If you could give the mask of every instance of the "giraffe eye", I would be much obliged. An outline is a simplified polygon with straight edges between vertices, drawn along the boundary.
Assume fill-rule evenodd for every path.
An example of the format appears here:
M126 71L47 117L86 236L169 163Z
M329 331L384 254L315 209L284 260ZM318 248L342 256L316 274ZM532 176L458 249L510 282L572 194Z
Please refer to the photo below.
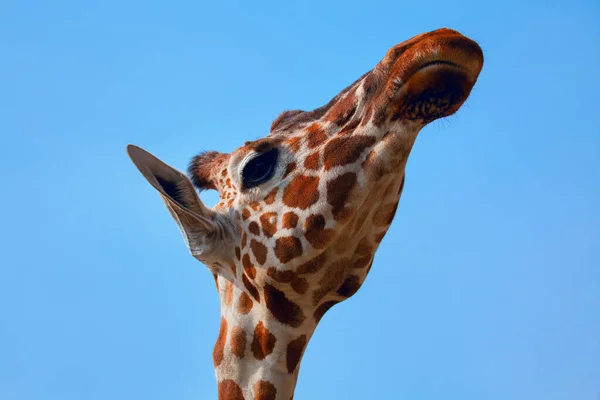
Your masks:
M273 176L278 157L278 151L276 147L254 157L247 162L242 171L242 179L243 187L247 189L257 186L268 180Z

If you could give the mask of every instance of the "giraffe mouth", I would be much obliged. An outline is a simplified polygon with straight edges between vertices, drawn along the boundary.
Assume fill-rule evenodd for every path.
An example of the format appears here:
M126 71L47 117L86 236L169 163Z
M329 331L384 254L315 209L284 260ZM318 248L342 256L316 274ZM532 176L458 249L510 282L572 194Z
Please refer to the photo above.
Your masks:
M429 73L434 72L441 69L456 69L460 71L465 71L465 68L458 64L454 62L447 60L432 60L418 67L414 74L425 72ZM412 76L408 78L409 80Z
M479 72L479 68L474 70L460 59L454 60L449 57L440 58L424 61L419 63L415 63L403 79L399 82L403 87L407 88L409 92L413 92L417 89L442 83L445 79L460 80L466 85L470 86L474 85L476 79Z
M448 116L456 112L468 97L476 81L481 68L478 57L470 55L455 56L451 53L444 57L438 57L432 60L424 60L412 66L410 73L402 80L401 91L403 99L401 109L402 117L414 120L429 122L435 119Z
M413 92L417 89L421 89L425 86L431 86L438 85L446 79L457 80L465 80L464 84L469 84L471 80L469 77L469 70L463 66L453 61L441 59L427 61L421 65L417 66L412 74L406 78L404 84L409 90L409 92Z
M411 120L419 120L427 123L435 119L448 116L456 112L469 95L474 83L469 78L468 72L462 67L454 63L437 61L422 66L406 83L404 88L405 96L402 105L402 116Z

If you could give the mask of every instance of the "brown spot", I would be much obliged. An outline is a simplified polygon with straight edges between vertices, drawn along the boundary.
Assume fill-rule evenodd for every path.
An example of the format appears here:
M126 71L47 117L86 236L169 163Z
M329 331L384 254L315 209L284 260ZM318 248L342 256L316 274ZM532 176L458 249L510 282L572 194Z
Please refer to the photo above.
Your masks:
M302 310L299 306L288 299L283 292L269 284L265 284L264 290L265 302L267 307L276 319L282 323L296 328L300 326L306 318Z
M336 166L340 166L356 162L365 149L374 144L376 140L374 136L354 135L334 138L327 143L324 150L324 166L326 171Z
M234 276L237 277L237 269L236 264L232 261L231 260L228 264L231 271Z
M325 247L334 235L335 231L332 229L325 229L326 222L324 217L319 214L313 214L308 217L305 222L304 225L305 236L308 242L316 249L321 249Z
M350 172L339 176L327 183L327 201L333 207L332 212L335 218L341 214L344 209L345 204L351 191L356 184L357 178L355 173Z
M283 175L282 174L282 179L285 179L290 173L296 169L296 163L292 162L287 165Z
M327 311L336 304L339 302L335 301L331 300L333 301L327 301L323 303L318 307L314 313L314 318L317 323L318 323Z
M240 358L244 358L246 345L247 340L245 331L239 326L236 326L231 333L230 343L231 349L233 354Z
M344 125L343 129L338 132L338 136L344 135L348 135L354 132L356 127L360 124L361 120L357 119L353 121L345 125Z
M266 381L260 380L254 386L254 400L276 400L276 395L277 391L275 387L272 383Z
M355 257L358 257L354 261L353 268L363 268L367 266L371 262L375 250L373 246L369 242L368 237L364 237L359 243L354 252Z
M386 233L386 231L379 233L374 236L374 240L376 243L380 243L383 239Z
M227 170L225 169L221 171L221 174L223 177L227 175Z
M374 253L374 249L372 245L369 242L369 241L368 237L363 237L359 242L355 250L355 255L366 256L370 256Z
M230 379L222 381L218 383L218 400L245 400L241 389L236 382Z
M317 170L320 166L320 154L319 152L315 152L307 157L304 162L304 166L306 169L313 170Z
M260 297L259 293L257 289L249 280L245 274L242 274L242 278L244 286L245 286L248 291L256 300L256 301L260 302Z
M216 343L213 349L213 363L215 368L219 366L223 359L224 355L224 349L227 337L227 322L222 316L221 318L220 329Z
M323 253L318 256L299 266L297 269L298 274L304 274L315 273L319 271L323 267L325 263L326 257L325 253Z
M241 248L244 249L246 247L247 243L247 236L245 232L242 233L241 242Z
M298 215L293 212L288 212L283 215L282 220L282 224L283 228L291 229L296 227L298 222Z
M251 344L251 349L253 354L256 359L262 360L270 354L271 354L275 346L276 341L276 337L272 333L267 330L262 321L260 321L255 328L254 332L254 336L253 340Z
M341 210L339 211L341 212L336 213L333 217L337 222L342 223L346 222L353 215L355 210L351 208L345 208Z
M298 175L293 178L292 180L284 190L283 197L283 201L287 206L305 209L314 204L318 201L319 197L318 185L319 183L319 177L312 176Z
M319 281L320 287L313 292L313 303L315 306L329 293L339 287L342 283L346 275L346 271L348 267L349 260L345 258L338 260L327 267Z
M346 297L350 297L356 293L360 287L360 282L358 276L352 275L344 281L344 283L338 288L337 293L342 296Z
M244 292L242 292L239 297L237 307L238 312L244 315L248 314L251 310L253 306L253 302L249 295Z
M327 136L321 126L317 123L314 123L307 128L308 136L308 148L314 148L323 143L327 138Z
M398 207L398 202L394 203L386 204L379 209L374 215L373 220L373 224L376 226L385 226L390 225L394 217Z
M294 290L295 291L300 294L303 294L307 292L309 286L307 281L303 278L296 278L298 279L294 279L291 283L291 286Z
M248 227L248 230L253 234L257 236L261 235L260 234L260 230L259 226L255 221L251 221Z
M226 285L225 291L224 302L225 300L225 305L230 306L231 306L233 299L233 285L229 280Z
M293 281L293 280L297 278L297 272L290 270L279 270L274 267L269 267L267 271L267 275L274 279L276 281L282 283L289 283Z
M301 143L302 137L303 136L295 136L288 141L287 144L291 152L296 153L299 151Z
M244 208L242 212L242 216L243 220L245 220L249 218L251 214L251 212L246 208Z
M240 247L235 247L235 253L236 259L240 260L241 256L241 251Z
M277 257L282 263L286 263L293 259L298 257L302 255L302 245L300 239L296 237L290 236L285 236L277 239L275 245L274 252Z
M355 260L353 264L352 268L360 269L365 267L369 265L369 264L372 260L372 256L363 256L365 257L360 257Z
M264 235L268 237L272 237L276 233L277 229L276 223L277 223L277 212L268 212L261 215L259 219L260 219L261 224Z
M287 347L286 357L286 361L288 373L293 373L296 369L300 361L303 352L307 342L307 336L303 334L289 343Z
M254 239L252 239L250 245L250 246L255 257L257 261L261 266L265 263L267 255L267 249L263 244L259 242ZM254 280L255 276L249 276Z
M332 122L339 126L344 125L351 117L354 113L356 109L356 97L355 93L356 89L354 88L336 102L327 113L326 118L327 120Z
M250 279L255 279L256 275L256 270L253 264L252 264L248 253L245 253L242 258L242 263L244 270ZM251 243L255 241L253 239Z
M269 205L273 203L277 194L278 190L278 187L275 187L265 198L264 200L267 205Z
M365 113L360 124L362 126L364 126L371 121L371 117L373 114L373 103L371 102L368 103L372 106L368 107L365 107L366 109ZM367 90L367 79L365 79L365 93Z

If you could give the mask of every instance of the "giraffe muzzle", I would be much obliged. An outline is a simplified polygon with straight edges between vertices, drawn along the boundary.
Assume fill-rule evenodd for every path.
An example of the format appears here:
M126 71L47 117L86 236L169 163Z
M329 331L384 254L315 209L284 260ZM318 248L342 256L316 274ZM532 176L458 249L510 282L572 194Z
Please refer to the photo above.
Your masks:
M387 89L388 96L398 100L398 107L392 119L407 118L429 122L435 119L451 115L458 110L467 98L476 82L483 65L483 54L479 45L474 41L453 30L444 28L416 37L399 47L388 52L386 63L389 67Z

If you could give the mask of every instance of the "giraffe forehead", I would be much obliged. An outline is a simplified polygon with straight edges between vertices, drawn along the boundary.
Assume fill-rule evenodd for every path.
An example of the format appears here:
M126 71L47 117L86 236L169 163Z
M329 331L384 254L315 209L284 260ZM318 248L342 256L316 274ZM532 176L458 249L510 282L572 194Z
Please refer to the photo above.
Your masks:
M312 179L305 176L293 177L299 172L310 175L325 171L337 166L344 166L356 162L366 148L373 146L377 140L375 136L361 134L364 130L357 120L352 123L340 126L336 123L344 123L339 118L347 119L348 110L344 111L345 106L353 110L353 101L341 102L341 106L333 106L327 115L335 119L315 121L292 132L271 134L267 137L246 143L229 155L211 152L196 158L193 171L197 180L203 177L202 188L214 188L220 192L222 200L218 205L230 207L233 203L233 199L242 195L240 178L241 171L246 162L254 154L265 152L276 147L285 150L281 157L280 165L284 168L283 173L278 176L282 181L275 179L265 185L270 190L275 187L292 188ZM317 191L314 186L310 185L302 191L306 194ZM254 190L251 202L261 200ZM346 97L353 97L355 90L351 90ZM292 201L289 195L282 200ZM295 191L288 188L288 192ZM290 179L284 179L291 175Z

